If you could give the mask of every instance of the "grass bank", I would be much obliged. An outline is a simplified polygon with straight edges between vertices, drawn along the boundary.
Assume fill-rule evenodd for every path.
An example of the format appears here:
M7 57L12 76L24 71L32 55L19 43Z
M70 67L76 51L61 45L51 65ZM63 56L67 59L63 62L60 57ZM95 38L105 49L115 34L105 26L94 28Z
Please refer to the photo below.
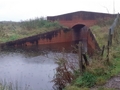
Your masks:
M11 21L7 22L9 21L4 22L0 22L0 43L9 41L16 40L22 38L28 37L34 35L47 32L52 30L57 29L63 27L56 21L52 22L44 19L45 18L35 18L37 19L32 19L24 21L18 22L13 22Z
M119 56L120 51L120 47L119 45L116 49L116 45L114 46L109 50L111 50L110 57L109 56L110 60L111 61L107 62L106 54L105 56L106 52L106 50L103 57L102 58L98 55L92 58L90 62L90 65L86 67L86 69L82 75L79 74L79 70L78 69L74 67L73 62L70 62L67 57L65 61L65 58L63 58L65 55L61 58L58 58L59 62L58 61L59 67L57 69L59 73L55 74L57 75L56 78L63 87L66 86L63 90L117 90L113 88L108 88L104 87L105 82L114 76L118 75L120 72L120 54ZM57 83L58 83L56 79L55 81ZM57 74L61 73L60 74L60 75Z

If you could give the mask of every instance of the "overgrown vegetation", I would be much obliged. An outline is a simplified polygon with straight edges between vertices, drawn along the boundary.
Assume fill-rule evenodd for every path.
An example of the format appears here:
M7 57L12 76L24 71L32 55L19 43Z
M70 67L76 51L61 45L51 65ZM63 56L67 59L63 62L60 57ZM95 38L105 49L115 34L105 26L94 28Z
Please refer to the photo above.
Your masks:
M116 49L117 44L115 45L113 45L111 49L110 56L110 60L108 64L106 56L106 50L103 57L100 56L101 54L95 56L91 59L90 64L91 65L87 66L85 72L84 71L82 75L81 76L79 70L77 64L78 66L78 56L74 57L73 61L71 63L70 56L69 57L64 54L63 54L62 58L59 57L56 59L59 66L58 67L56 70L57 72L54 79L55 83L56 86L57 84L57 88L59 84L60 85L62 85L62 87L60 86L61 88L66 87L63 90L93 90L95 89L91 89L95 86L100 86L94 90L116 90L116 89L101 87L102 86L106 83L107 80L114 76L119 74L120 72L120 54L119 56L120 51L120 47L119 45ZM55 90L61 90L63 89L58 88Z
M97 25L95 25L91 27L91 29L100 47L101 49L102 47L102 46L107 44L108 34L108 30L109 32L110 25L103 26Z
M10 22L12 21L6 22L0 22L0 43L3 42L5 42L15 40L22 38L28 37L34 35L47 32L53 30L58 29L62 27L57 21L52 22L47 20L44 18L35 18L37 19L32 19L24 21L18 22Z
M75 75L74 74L72 74L76 72L76 76L77 75L77 71L76 71L78 67L76 67L77 63L78 63L76 55L72 54L71 53L71 57L69 53L69 55L63 52L64 53L59 54L61 55L56 55L56 62L54 63L58 64L58 68L57 66L56 71L57 73L55 75L53 80L51 81L55 83L54 86L55 90L60 90L66 86L70 83L75 79Z
M72 70L71 71L69 67L68 69L71 73L74 78L69 84L67 83L65 88L63 89L66 90L94 90L93 87L96 86L100 86L100 87L95 89L96 90L114 90L116 89L102 87L101 86L105 84L107 80L116 75L120 73L120 54L119 56L120 50L120 32L119 30L120 26L120 22L118 23L117 28L115 28L114 36L113 40L112 45L110 48L109 53L109 62L107 59L108 49L107 51L108 37L109 31L108 31L111 25L111 22L113 22L113 19L112 19L109 21L105 22L101 24L97 24L97 25L91 27L91 29L99 44L102 50L103 45L105 45L105 47L104 52L102 57L101 55L102 51L96 52L96 54L91 58L90 56L89 61L90 65L85 67L86 68L82 75L81 76L78 69L76 69ZM64 62L65 67L67 67L67 66ZM64 61L68 61L70 60L65 60L64 58ZM63 81L66 79L62 78ZM73 66L71 67L75 67L77 66ZM57 72L59 72L58 70Z
M101 49L103 45L107 45L108 35L110 26L111 26L114 21L114 18L111 18L106 20L104 19L98 19L97 23L95 23L97 24L91 27L90 28L94 35Z

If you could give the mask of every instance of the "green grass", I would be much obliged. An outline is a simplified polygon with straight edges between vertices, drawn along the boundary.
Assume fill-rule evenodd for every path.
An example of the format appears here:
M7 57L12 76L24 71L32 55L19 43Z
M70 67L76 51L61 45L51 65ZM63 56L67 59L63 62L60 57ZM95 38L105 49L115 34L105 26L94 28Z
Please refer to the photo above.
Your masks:
M76 80L74 84L77 86L82 87L90 87L94 86L95 82L96 82L96 78L92 73L86 72L81 76L79 76Z
M92 58L92 60L89 66L87 66L85 72L81 75L80 76L79 71L76 70L76 73L73 73L75 77L74 79L69 86L65 87L65 89L63 90L94 90L92 89L91 89L92 87L97 86L101 86L105 84L107 80L114 76L115 76L120 73L120 54L119 56L120 50L120 46L118 46L114 41L114 45L110 48L110 55L109 60L110 58L109 62L107 62L106 53L107 52L103 53L106 54L101 58L102 57L98 55ZM95 90L114 90L116 89L101 87L97 88ZM116 47L117 45L117 49Z
M39 33L44 33L50 31L61 28L62 26L56 21L53 22L45 20L44 18L38 18L34 19L31 19L26 21L16 22L0 22L0 43L10 41L19 39L27 37L34 35L41 34Z
M89 90L89 88L83 87L85 88L80 88L76 86L68 86L63 90Z
M100 47L102 47L102 46L107 44L108 35L108 31L110 27L109 25L105 26L102 27L98 25L95 25L91 27L90 28L94 35Z
M94 89L93 88L89 89L91 88L82 87L84 88L79 88L75 86L68 86L63 90L117 90L112 88L99 87Z

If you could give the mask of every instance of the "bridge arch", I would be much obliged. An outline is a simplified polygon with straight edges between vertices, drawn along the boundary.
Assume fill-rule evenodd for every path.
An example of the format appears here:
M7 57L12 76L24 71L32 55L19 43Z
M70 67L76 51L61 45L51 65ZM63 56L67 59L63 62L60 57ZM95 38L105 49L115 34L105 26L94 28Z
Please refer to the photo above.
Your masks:
M87 37L88 29L86 25L82 24L76 24L72 27L73 33L73 39L75 44L78 44L80 40L83 44L84 52L87 52Z
M73 32L73 36L74 42L75 40L77 44L79 42L77 41L82 41L83 37L83 34L84 36L87 30L84 28L87 27L83 24L75 24L72 28Z
M76 25L72 26L72 29L75 31L81 30L81 28L82 28L86 25L82 24L74 24Z

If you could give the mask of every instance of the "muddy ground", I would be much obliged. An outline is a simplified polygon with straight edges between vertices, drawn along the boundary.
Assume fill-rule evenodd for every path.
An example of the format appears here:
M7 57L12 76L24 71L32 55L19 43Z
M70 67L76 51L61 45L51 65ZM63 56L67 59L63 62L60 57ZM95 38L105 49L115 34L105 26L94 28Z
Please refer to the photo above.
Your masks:
M116 90L120 90L120 74L116 76L115 76L109 80L107 82L104 86L105 87L111 88L115 88Z
M120 74L118 75L113 77L107 81L105 85L101 86L96 87L98 86L96 86L90 89L91 90L98 90L98 88L102 87L109 88L106 90L110 90L108 89L113 90L120 90ZM99 90L103 90L105 89L101 89Z

